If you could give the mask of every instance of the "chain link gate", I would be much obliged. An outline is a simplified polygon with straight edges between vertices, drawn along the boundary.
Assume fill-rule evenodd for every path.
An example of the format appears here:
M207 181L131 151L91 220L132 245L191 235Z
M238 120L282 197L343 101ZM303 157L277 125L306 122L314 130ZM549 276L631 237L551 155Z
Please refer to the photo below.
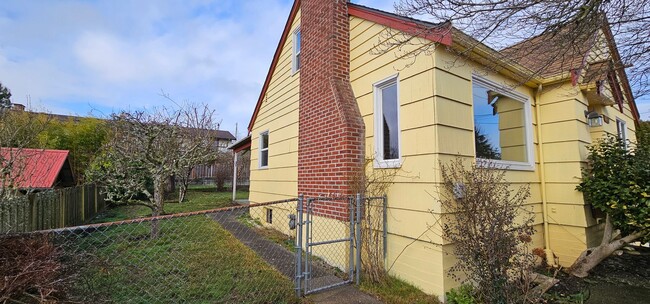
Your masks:
M361 203L361 196L327 197L305 199L301 194L298 201L297 210L296 257L295 287L297 296L303 296L323 290L359 281L361 251L354 248L361 248L361 239L354 236L360 235ZM324 212L327 210L332 211L324 204L343 206L347 209L347 214L344 219L341 213L334 215Z

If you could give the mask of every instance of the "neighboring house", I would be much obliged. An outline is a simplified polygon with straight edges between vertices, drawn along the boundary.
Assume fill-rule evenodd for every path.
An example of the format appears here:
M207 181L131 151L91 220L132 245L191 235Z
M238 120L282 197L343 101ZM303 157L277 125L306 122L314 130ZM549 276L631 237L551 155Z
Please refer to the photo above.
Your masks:
M223 158L219 158L221 159L212 164L207 164L195 166L190 174L190 180L197 181L213 181L219 177L229 180L232 175L230 164L222 164ZM217 151L230 154L228 148L232 142L236 139L229 131L219 130L210 131L210 136L213 141Z
M2 182L0 186L4 185L16 189L24 191L44 190L49 189L70 187L75 185L74 179L68 159L69 151L65 150L25 149L9 148L0 148L0 160L2 164L3 175L0 179Z
M212 136L219 151L222 152L228 152L228 148L236 139L236 138L233 134L228 131L222 130L216 130L212 132Z
M305 195L352 195L352 177L366 158L374 157L374 170L401 170L387 194L389 207L387 265L392 265L389 271L430 293L441 294L458 284L445 274L455 261L448 254L453 246L441 237L441 228L433 216L441 213L437 195L441 181L440 164L459 156L469 159L492 159L507 168L507 179L515 185L531 185L530 207L536 212L534 246L553 252L564 266L570 265L586 247L599 244L601 230L582 194L575 189L587 158L587 147L608 132L632 141L639 116L623 68L616 65L618 53L608 28L597 30L581 57L547 65L541 75L530 72L544 54L532 52L531 44L555 42L550 37L540 37L523 42L501 52L495 51L446 24L436 25L337 0L296 0L290 13L249 125L251 157L250 202L264 202ZM391 51L381 54L371 50L386 37L386 27L412 34L428 27L418 40L436 42L440 46L415 58L400 59ZM345 218L347 205L333 205L322 209L315 218ZM470 45L477 45L466 58L457 58L453 51L464 51ZM417 45L405 45L402 52L414 51ZM508 59L521 52L528 56L518 56L518 63Z

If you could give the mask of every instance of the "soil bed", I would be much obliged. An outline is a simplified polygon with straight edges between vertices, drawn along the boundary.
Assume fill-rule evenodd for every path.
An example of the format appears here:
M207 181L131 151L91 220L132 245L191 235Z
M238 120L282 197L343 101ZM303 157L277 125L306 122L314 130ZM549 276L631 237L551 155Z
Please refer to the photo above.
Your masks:
M591 271L589 277L582 279L570 276L562 272L558 273L557 278L561 280L547 292L548 303L585 303L589 304L612 303L646 303L650 297L650 247L629 246L634 250L623 250L623 254L611 256Z

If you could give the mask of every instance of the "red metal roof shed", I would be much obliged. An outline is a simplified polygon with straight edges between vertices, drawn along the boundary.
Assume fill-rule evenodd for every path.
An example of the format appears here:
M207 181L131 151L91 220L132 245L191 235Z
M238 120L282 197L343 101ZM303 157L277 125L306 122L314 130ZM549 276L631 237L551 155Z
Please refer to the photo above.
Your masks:
M12 180L14 187L22 189L37 189L52 188L56 186L72 186L74 182L68 160L69 151L63 150L29 149L5 148L0 148L0 160L2 167L10 167L11 177L7 180Z

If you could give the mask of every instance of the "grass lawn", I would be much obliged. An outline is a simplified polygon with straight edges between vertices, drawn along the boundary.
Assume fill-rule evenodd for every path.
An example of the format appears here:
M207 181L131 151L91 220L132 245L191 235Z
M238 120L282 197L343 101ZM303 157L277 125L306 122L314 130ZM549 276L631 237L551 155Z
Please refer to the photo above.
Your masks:
M214 187L208 188L205 186L197 186L189 188L185 202L179 204L176 197L172 200L165 201L164 210L166 214L179 213L212 209L230 206L232 205L232 192L215 192ZM147 217L151 215L151 210L144 206L132 205L130 206L121 206L110 208L92 220L92 223L110 222L143 217ZM238 191L236 195L236 199L248 199L248 192Z
M205 214L159 221L160 232L158 237L151 238L151 222L114 226L86 234L65 236L66 252L74 253L72 262L76 269L83 269L78 281L72 290L75 295L84 295L79 298L80 302L105 301L119 303L185 302L196 303L294 303L300 300L294 297L293 282L264 262L261 258ZM168 204L167 213L211 209L230 205L231 193L219 193L194 190L188 193L188 202L181 204ZM110 209L101 220L110 221L148 215L148 209L131 206Z
M381 299L383 303L394 304L408 304L412 303L429 304L437 304L441 303L437 297L432 295L427 294L415 287L401 280L389 275L383 283L375 284L362 280L360 287L361 290L374 295Z

